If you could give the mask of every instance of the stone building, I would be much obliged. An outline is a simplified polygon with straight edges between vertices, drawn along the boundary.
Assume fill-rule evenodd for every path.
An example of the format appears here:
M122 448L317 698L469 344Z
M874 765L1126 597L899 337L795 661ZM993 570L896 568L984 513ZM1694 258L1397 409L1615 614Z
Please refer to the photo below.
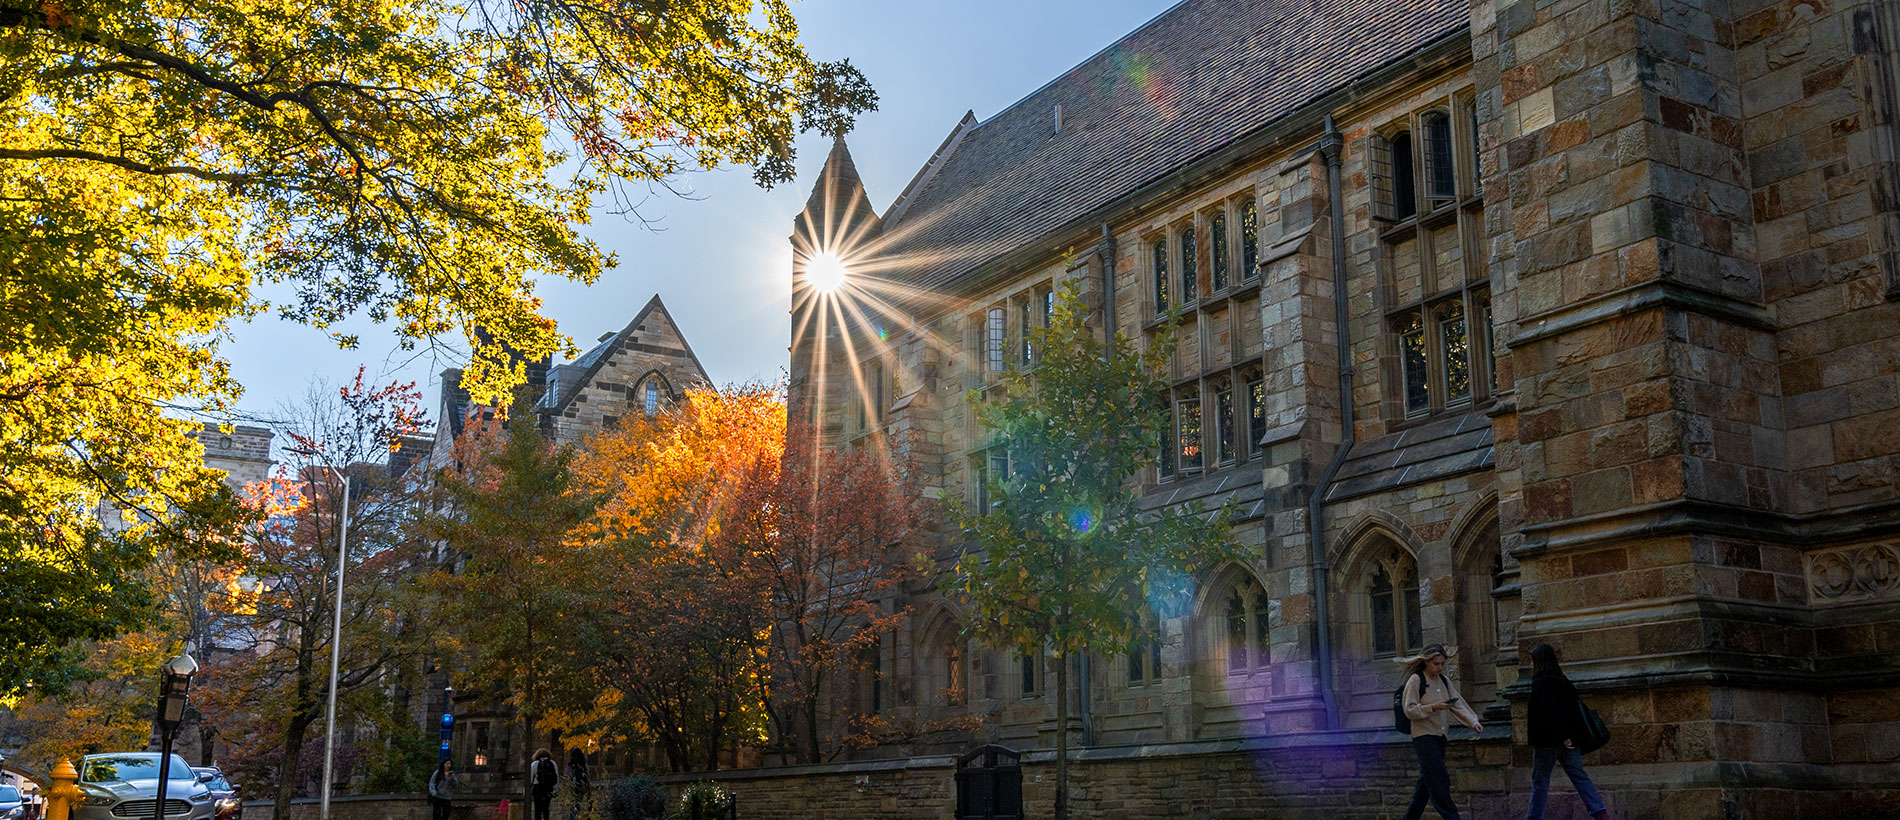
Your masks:
M961 120L907 186L879 213L839 139L794 230L793 423L841 446L898 447L928 475L927 494L977 499L983 473L1010 468L974 423L965 395L1036 359L1022 331L1045 321L1052 289L1076 282L1100 331L1149 341L1168 313L1181 317L1180 347L1170 367L1173 430L1140 484L1148 506L1235 500L1250 561L1204 571L1192 611L1160 617L1164 641L1130 657L1079 657L1075 816L1397 816L1412 794L1411 748L1388 725L1398 657L1430 641L1456 647L1455 677L1488 722L1484 737L1453 733L1454 787L1474 817L1521 817L1528 780L1523 720L1529 645L1550 642L1616 737L1590 764L1617 817L1900 817L1900 516L1900 4L1875 0L1186 0L999 114ZM1047 813L1053 661L1013 656L963 639L955 597L925 589L908 600L909 626L885 639L856 709L910 719L973 714L982 727L873 750L851 765L730 773L750 817L942 817L955 805L954 754L991 742L1026 751L1028 813ZM841 261L857 286L823 297L811 279ZM1559 785L1554 816L1580 816L1573 794Z

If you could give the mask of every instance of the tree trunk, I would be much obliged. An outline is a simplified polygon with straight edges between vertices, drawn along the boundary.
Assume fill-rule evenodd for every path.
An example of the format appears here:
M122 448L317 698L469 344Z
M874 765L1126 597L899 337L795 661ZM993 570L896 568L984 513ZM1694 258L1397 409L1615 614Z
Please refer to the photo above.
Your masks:
M291 820L291 802L294 795L295 784L299 775L301 749L309 721L300 716L293 716L287 722L284 735L283 754L273 812L273 820Z
M1056 708L1057 716L1056 741L1056 777L1054 811L1054 820L1067 820L1068 762L1068 657L1064 654L1057 654Z
M818 702L815 689L807 695L807 703L800 705L804 720L807 745L802 763L813 764L821 762Z

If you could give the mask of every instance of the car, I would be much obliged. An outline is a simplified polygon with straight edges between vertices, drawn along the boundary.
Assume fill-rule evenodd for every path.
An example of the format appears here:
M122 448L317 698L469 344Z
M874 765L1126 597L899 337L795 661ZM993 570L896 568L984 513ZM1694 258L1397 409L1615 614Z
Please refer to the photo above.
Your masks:
M156 820L156 793L159 780L160 754L144 752L86 755L79 766L81 799L72 814L73 820ZM210 788L197 780L196 775L182 757L174 754L170 758L166 789L164 820L213 820L217 805Z
M198 781L210 788L215 804L214 820L242 820L242 803L236 786L231 784L218 767L193 767Z
M20 791L17 787L10 785L0 785L0 820L23 820L29 811L27 804Z

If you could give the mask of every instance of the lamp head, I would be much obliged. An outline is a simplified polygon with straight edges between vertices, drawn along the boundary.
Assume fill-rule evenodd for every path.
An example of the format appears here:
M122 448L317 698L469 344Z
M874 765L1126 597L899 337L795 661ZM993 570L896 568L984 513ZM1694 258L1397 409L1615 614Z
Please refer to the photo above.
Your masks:
M164 667L165 671L172 675L183 677L189 677L195 674L199 669L198 663L187 652L180 655L167 662Z

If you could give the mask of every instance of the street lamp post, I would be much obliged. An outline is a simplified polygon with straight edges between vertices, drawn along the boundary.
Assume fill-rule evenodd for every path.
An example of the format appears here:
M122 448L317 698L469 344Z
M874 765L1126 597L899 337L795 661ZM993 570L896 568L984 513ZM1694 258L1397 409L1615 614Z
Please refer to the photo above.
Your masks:
M330 801L333 783L337 687L339 672L345 572L347 564L347 535L349 524L349 508L351 485L348 473L326 465L323 469L330 470L341 478L343 489L342 506L339 514L340 526L331 654L328 689L323 773L319 820L330 820ZM308 456L316 455L314 450L292 448L290 452Z
M441 762L449 759L454 727L454 719L452 713L452 699L453 687L445 685L444 690L444 709L441 717L439 734L440 740L438 759L438 769Z
M161 738L161 752L153 820L165 820L165 806L174 736L184 717L191 679L199 666L187 652L167 662L161 669L161 683L157 717Z

